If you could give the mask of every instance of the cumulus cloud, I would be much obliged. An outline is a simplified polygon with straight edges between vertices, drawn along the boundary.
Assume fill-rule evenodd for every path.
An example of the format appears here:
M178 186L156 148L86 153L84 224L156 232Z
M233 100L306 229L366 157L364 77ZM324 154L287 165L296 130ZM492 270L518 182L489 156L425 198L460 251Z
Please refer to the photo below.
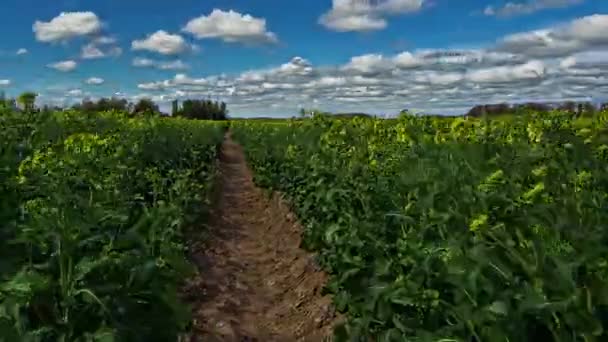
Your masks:
M105 45L114 44L117 42L116 38L107 36L98 36L92 40L92 43L98 45Z
M104 79L97 77L91 77L85 81L86 84L93 85L100 85L104 83L105 81Z
M559 57L586 50L599 47L608 46L608 37L605 33L608 28L608 15L597 14L577 19L567 24L547 29L538 30L513 34L506 37L502 40L496 48L497 51L501 51L533 57Z
M307 79L313 75L315 71L311 63L302 57L297 56L292 58L289 62L282 64L277 67L261 70L250 70L243 73L236 78L240 82L251 84L258 83L262 83L269 80L281 79L285 80L298 79L300 78Z
M518 62L503 58L488 58L492 53L479 51L480 59L471 59L464 69L451 68L435 61L430 63L420 56L433 55L428 52L413 51L390 56L375 54L356 56L342 65L326 66L314 66L301 57L297 57L288 62L273 68L247 71L234 76L220 75L197 78L181 74L169 79L139 84L139 89L161 96L166 100L194 97L216 97L228 102L234 114L254 111L262 115L268 109L284 110L283 114L295 113L300 106L342 111L397 111L404 108L413 108L451 113L456 109L465 111L477 103L494 103L517 100L558 100L597 95L602 91L597 86L608 79L608 67L602 68L597 64L601 57L576 56L581 61L585 60L587 64L569 64L570 69L565 70L559 60L533 60ZM450 50L432 52L437 55L442 52L450 56Z
M49 67L62 72L69 72L75 70L77 66L76 62L72 60L65 60L67 61L63 61L50 64L47 66Z
M242 14L233 10L225 11L215 9L207 16L204 15L191 20L183 27L182 31L189 33L198 39L213 38L221 39L226 42L255 43L273 43L278 41L277 37L275 33L268 31L265 19L254 17L248 14Z
M60 15L47 22L37 20L33 25L33 30L38 41L45 42L54 42L65 41L76 37L90 35L99 32L102 27L102 23L95 13L91 12L62 12Z
M92 59L101 58L105 57L105 54L97 47L91 44L86 44L88 45L83 46L81 52L81 57L84 59Z
M393 62L394 62L396 66L403 68L414 68L423 65L425 61L421 58L418 56L413 55L411 52L406 51L399 54L393 58Z
M594 68L604 68L608 67L608 49L606 50L593 50L577 53L566 58L561 61L560 66L567 68L577 67Z
M187 51L191 48L187 43L183 37L177 34L171 34L163 30L158 31L149 35L145 39L139 40L134 40L131 45L133 50L145 50L165 55L176 55Z
M270 72L271 74L286 75L284 76L295 75L299 75L303 76L305 75L309 75L314 72L311 63L307 60L301 57L295 56L297 57L292 58L289 62L282 65L275 69L271 69Z
M214 80L214 78L192 78L184 74L176 74L173 79L161 81L138 84L138 88L144 90L163 90L169 88L176 88L180 87L184 89L192 88L198 89L202 89L199 87L204 86L203 88L211 84Z
M16 55L23 55L28 53L28 50L24 48L21 48L16 51Z
M418 11L422 8L423 0L332 0L332 8L318 19L319 23L329 29L340 32L355 31L371 31L384 29L387 25L386 16L395 15Z
M413 79L417 82L424 83L428 83L434 85L449 85L460 82L464 79L464 75L462 73L450 72L446 73L442 73L435 71L428 71L423 74L419 74Z
M103 48L98 46L94 43L90 43L83 46L81 50L81 59L96 59L108 57L112 56L115 57L122 55L122 48L115 46L107 48Z
M544 76L546 68L544 63L541 61L530 61L524 64L513 66L503 66L473 70L467 74L467 79L473 82L480 83L508 83L521 80L536 80L540 79Z
M509 17L514 16L530 14L547 9L564 8L583 3L585 0L534 0L526 2L508 2L502 6L498 7L490 5L485 8L483 12L484 15L489 16Z
M374 74L383 71L392 66L390 60L386 59L383 55L377 54L368 54L360 56L352 57L350 61L346 65L342 67L343 70L348 71L358 72L364 74Z
M12 85L11 84L11 80L7 79L0 79L0 87L4 87Z
M294 57L282 64L262 69L248 70L236 75L220 75L197 77L179 73L172 78L138 84L142 92L163 101L196 97L220 99L227 102L233 114L292 115L301 107L343 112L360 111L375 113L395 113L404 108L446 114L456 114L465 112L476 104L508 102L586 100L602 97L608 92L608 47L602 44L606 37L596 32L603 32L602 16L589 16L559 26L533 32L544 32L541 39L514 39L527 43L526 48L505 48L505 43L515 36L511 36L483 49L433 49L405 51L392 55L371 53L353 57L337 65L314 65L303 57ZM555 45L574 41L581 42L574 48L556 52ZM543 44L543 39L550 39L552 45Z
M190 68L187 64L180 60L167 61L151 60L153 59L143 58L138 57L133 59L132 65L136 67L143 67L156 68L162 70L182 70Z
M83 91L80 89L72 89L66 92L66 96L75 97L81 96L83 95Z

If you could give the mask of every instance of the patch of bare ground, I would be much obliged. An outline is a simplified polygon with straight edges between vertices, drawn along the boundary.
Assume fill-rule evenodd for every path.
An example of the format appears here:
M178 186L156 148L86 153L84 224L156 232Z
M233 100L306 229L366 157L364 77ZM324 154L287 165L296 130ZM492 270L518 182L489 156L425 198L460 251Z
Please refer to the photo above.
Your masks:
M194 326L190 341L312 341L317 342L327 340L331 337L333 326L338 320L329 296L322 296L321 291L328 277L317 266L312 255L300 248L301 228L285 203L276 194L270 199L254 184L241 147L227 136L222 147L220 159L220 186L215 206L211 213L209 231L204 241L192 241L191 256L199 269L200 275L189 281L185 289L185 294L194 307Z

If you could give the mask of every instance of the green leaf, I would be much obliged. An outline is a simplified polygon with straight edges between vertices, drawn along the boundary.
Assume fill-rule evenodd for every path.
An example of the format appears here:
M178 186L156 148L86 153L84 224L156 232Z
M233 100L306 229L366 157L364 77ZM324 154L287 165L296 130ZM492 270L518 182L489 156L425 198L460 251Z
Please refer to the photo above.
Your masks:
M498 315L503 315L503 316L508 314L508 307L506 303L502 301L494 301L488 308L488 310Z

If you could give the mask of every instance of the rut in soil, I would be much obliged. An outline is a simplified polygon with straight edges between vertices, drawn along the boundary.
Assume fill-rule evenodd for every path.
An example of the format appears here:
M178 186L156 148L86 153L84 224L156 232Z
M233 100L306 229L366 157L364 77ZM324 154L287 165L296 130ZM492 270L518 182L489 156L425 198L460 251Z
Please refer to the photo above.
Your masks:
M314 261L313 256L299 248L301 229L287 206L276 193L270 199L254 184L241 147L227 135L221 150L219 194L210 216L207 238L193 242L192 257L201 274L191 281L186 290L194 308L195 323L192 341L322 341L331 334L333 325L337 320L330 297L320 295L327 278Z

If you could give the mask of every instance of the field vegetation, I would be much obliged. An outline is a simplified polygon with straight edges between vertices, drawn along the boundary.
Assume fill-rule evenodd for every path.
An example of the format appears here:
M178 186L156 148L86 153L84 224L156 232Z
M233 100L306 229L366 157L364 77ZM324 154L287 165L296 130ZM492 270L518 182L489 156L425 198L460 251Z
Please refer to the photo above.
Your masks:
M555 112L538 114L530 113L505 120L415 117L405 115L397 120L364 119L334 120L320 115L309 120L279 123L239 122L232 125L235 136L243 144L259 185L286 193L290 198L296 213L306 227L304 247L318 252L320 263L333 275L328 287L339 311L347 312L349 321L337 331L344 339L394 341L599 341L607 338L608 310L607 212L608 204L608 115L604 112L580 122L567 113Z
M406 115L390 120L361 116L336 118L316 112L310 119L216 121L161 117L151 106L142 113L117 110L34 110L28 106L23 112L0 108L0 341L175 341L192 327L191 308L179 295L182 282L196 272L187 255L188 227L204 228L204 214L212 205L209 195L216 179L217 161L226 128L242 146L257 186L284 194L304 229L302 247L314 253L318 264L331 275L325 291L332 295L335 308L348 319L335 328L336 341L602 341L608 339L608 149L608 112L601 111L582 119L565 112L527 112L515 116L442 118ZM206 107L226 113L225 105L217 104Z
M205 201L215 175L215 161L224 130L221 123L152 117L131 118L123 112L104 112L92 114L76 111L15 113L4 109L0 114L0 341L174 341L190 324L190 310L177 296L179 284L194 270L185 257L184 229L208 207Z

